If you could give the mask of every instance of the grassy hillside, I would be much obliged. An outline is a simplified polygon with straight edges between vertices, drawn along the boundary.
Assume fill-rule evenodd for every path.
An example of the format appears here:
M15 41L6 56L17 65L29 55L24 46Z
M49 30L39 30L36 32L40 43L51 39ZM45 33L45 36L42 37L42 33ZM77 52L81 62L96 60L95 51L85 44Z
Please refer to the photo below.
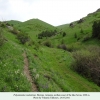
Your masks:
M31 91L31 85L28 81L26 77L24 75L23 70L24 66L23 59L22 53L23 55L23 48L18 44L16 43L18 42L15 37L16 36L8 32L6 28L3 28L3 34L5 39L6 37L6 39L5 43L1 46L0 47L0 85L1 83L0 87L0 91L3 92L8 92L12 91L12 92L16 91L20 92L27 91Z
M57 35L50 38L48 38L48 40L52 45L54 47L56 47L62 44L65 44L66 45L68 49L76 49L74 50L80 49L85 46L86 48L86 45L98 45L100 44L99 40L100 42L100 40L91 38L92 34L92 26L94 21L100 21L100 11L96 11L96 12L89 14L87 16L80 19L77 21L69 23L71 24L66 24L58 26L57 25L57 29L59 29L58 33ZM43 38L42 43L46 42L47 40L46 38ZM65 34L67 35L63 36L63 32L67 33ZM80 21L81 19L82 21L82 22ZM73 24L72 25L72 26L69 25Z
M71 91L76 92L76 91L78 92L82 91L86 92L91 91L100 91L100 87L99 87L92 82L90 82L86 79L85 79L79 75L75 72L73 72L70 68L72 61L73 63L73 58L71 54L71 53L61 50L54 48L50 48L42 46L37 50L35 50L30 47L30 51L28 50L27 52L30 64L30 68L32 76L35 80L36 85L37 84L39 91L44 92L73 92ZM39 77L35 77L38 75L39 75Z
M63 25L57 26L57 28L61 29L66 31L66 28L70 27L69 26L69 24L65 24Z
M49 24L38 19L32 19L28 20L24 22L15 21L11 20L12 21L7 21L7 23L12 24L18 29L23 31L30 32L34 31L32 32L37 31L50 30L56 29L55 28L55 27Z
M2 92L15 92L13 91L20 92L26 92L32 91L37 92L35 91L44 92L100 92L100 88L99 84L95 84L100 82L97 80L92 81L90 78L96 79L100 77L99 73L100 63L100 40L96 38L91 38L92 34L92 26L94 21L96 20L100 20L100 12L98 11L84 17L82 22L77 21L73 22L73 27L69 24L62 25L57 27L55 27L38 19L32 19L25 22L14 21L10 21L6 22L8 23L14 28L14 32L15 30L19 30L18 34L14 34L8 27L9 26L2 22L0 22L0 36L2 36L2 38L0 38L0 44L3 38L4 42L0 46L0 90ZM57 34L50 36L52 37L43 37L39 40L37 35L46 30L48 32L46 33L56 30L55 33ZM28 39L25 44L23 44L18 40L17 36L22 33L24 34L28 33ZM92 75L90 72L92 69ZM83 70L83 73L80 71ZM72 70L75 69L76 67L76 70ZM84 76L87 75L88 77Z
M12 25L15 25L23 23L22 22L15 20L11 20L9 21L5 21Z
M12 25L13 23L13 27L16 29L25 33L28 33L32 40L36 40L37 39L37 35L43 31L47 30L51 30L49 31L54 30L57 28L45 22L38 19L31 19L29 20L28 20L24 22L15 21L11 20L12 21L8 21L6 22Z
M69 24L62 25L57 27L60 29L61 29L67 33L67 35L65 39L64 39L66 43L69 43L69 41L66 41L70 38L71 39L75 39L71 42L76 42L74 41L78 39L80 41L85 40L83 39L91 37L92 33L92 26L94 21L100 21L100 11L96 10L98 11L89 14L85 17L82 18L77 21L73 22L72 22ZM72 23L73 25L71 28L70 24ZM73 36L74 38L76 34L76 39L73 38ZM81 20L82 19L82 22L78 22Z

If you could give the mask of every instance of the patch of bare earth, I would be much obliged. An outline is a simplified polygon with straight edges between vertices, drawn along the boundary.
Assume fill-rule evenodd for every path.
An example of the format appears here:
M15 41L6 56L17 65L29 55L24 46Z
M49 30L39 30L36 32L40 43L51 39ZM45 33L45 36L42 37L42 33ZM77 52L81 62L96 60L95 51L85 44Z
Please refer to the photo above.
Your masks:
M24 59L24 73L27 78L32 85L32 92L38 92L38 90L36 84L33 82L32 77L30 74L29 65L28 59L26 53L24 51L23 55Z

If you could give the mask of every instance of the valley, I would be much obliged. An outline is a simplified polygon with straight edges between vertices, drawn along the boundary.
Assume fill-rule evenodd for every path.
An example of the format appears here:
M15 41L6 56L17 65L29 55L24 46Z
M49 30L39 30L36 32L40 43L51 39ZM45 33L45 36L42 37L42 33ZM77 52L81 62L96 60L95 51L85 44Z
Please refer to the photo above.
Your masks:
M100 19L100 11L97 10L97 11L82 18L77 21L67 24L59 26L53 26L49 24L38 19L31 19L27 21L23 22L13 20L9 21L0 22L0 77L0 92L55 92L100 92L100 39L96 37L94 38L92 32L93 34L93 25L95 21L99 23ZM7 27L9 26L13 28L12 30ZM98 31L100 31L99 28Z

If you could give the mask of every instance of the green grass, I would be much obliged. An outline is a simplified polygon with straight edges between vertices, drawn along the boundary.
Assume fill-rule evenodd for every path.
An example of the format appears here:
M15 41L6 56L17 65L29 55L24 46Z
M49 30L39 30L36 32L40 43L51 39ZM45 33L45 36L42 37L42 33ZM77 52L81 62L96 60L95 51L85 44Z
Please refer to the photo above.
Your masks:
M54 30L55 28L55 27L45 22L38 19L31 19L24 22L14 21L10 20L12 21L6 21L10 24L13 24L15 27L16 28L22 31L30 33L31 32L35 33L33 32L35 31L39 31L40 32L44 30Z
M67 33L66 37L62 40L64 40L66 44L70 44L75 42L78 40L76 39L80 39L78 41L82 42L82 40L86 37L91 37L92 33L92 26L94 21L96 20L100 20L100 12L96 12L90 15L85 16L87 17L83 17L84 21L82 23L78 24L77 21L71 23L74 23L74 27L72 28L68 25L70 24L60 25L62 26L57 26L57 28L61 29ZM74 38L76 33L77 37L78 38ZM81 29L83 31L81 34ZM92 41L95 42L95 40ZM98 43L97 41L96 43Z
M3 92L10 92L8 91L15 92L24 92L31 91L31 86L29 82L28 82L26 77L24 75L23 71L24 65L23 60L24 58L22 57L23 49L15 43L14 45L14 43L12 44L11 42L7 43L9 42L5 43L1 48L0 46L0 91Z
M86 79L85 79L79 75L75 72L73 72L70 68L72 61L73 63L73 57L72 59L71 53L63 51L63 50L56 49L54 48L40 47L38 51L32 50L34 49L27 50L28 56L30 63L30 68L32 76L36 83L39 89L39 91L44 92L81 92L100 91L100 89L97 85L92 82L90 82ZM37 75L38 73L39 77L36 79L35 79Z
M75 25L73 28L69 27L69 24L62 25L57 27L55 27L38 19L32 19L25 22L13 21L8 21L8 23L13 24L15 28L24 32L28 34L33 42L35 42L30 46L28 46L29 42L24 45L20 44L20 42L16 39L16 35L10 33L8 29L7 28L3 28L3 34L4 36L7 40L4 45L0 48L0 91L15 92L13 91L19 92L19 91L23 92L27 91L27 92L31 91L31 85L28 81L26 77L23 73L24 65L23 59L24 61L24 59L22 55L24 51L26 51L29 63L29 67L33 80L37 86L39 91L42 92L100 92L100 87L98 86L94 83L88 80L72 70L71 68L73 61L74 63L74 59L72 56L72 52L88 47L90 44L100 46L100 40L95 39L91 38L86 41L82 41L87 37L91 37L92 33L92 25L95 20L100 20L100 12L96 12L96 13L91 14L86 17L84 17L84 22L80 24L77 24L77 21L73 22ZM38 39L37 35L41 32L45 30L54 30L56 29L58 34L54 36L41 39ZM67 50L71 51L71 52L65 51L57 48L58 44L59 46L61 44L65 44L67 48ZM44 43L48 41L52 44L51 48L44 46ZM63 31L66 32L66 36L63 37ZM76 38L75 36L76 33Z

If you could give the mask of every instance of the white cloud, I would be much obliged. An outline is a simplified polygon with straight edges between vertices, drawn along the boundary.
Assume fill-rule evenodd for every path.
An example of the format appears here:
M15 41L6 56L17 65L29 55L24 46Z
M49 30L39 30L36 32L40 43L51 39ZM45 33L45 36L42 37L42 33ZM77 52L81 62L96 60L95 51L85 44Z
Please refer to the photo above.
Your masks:
M38 18L44 21L53 25L58 25L66 23L69 23L76 20L80 19L82 17L86 16L87 14L92 12L98 9L99 8L100 0L0 0L0 14L1 18L8 20L12 20L10 19L23 21L34 18Z

